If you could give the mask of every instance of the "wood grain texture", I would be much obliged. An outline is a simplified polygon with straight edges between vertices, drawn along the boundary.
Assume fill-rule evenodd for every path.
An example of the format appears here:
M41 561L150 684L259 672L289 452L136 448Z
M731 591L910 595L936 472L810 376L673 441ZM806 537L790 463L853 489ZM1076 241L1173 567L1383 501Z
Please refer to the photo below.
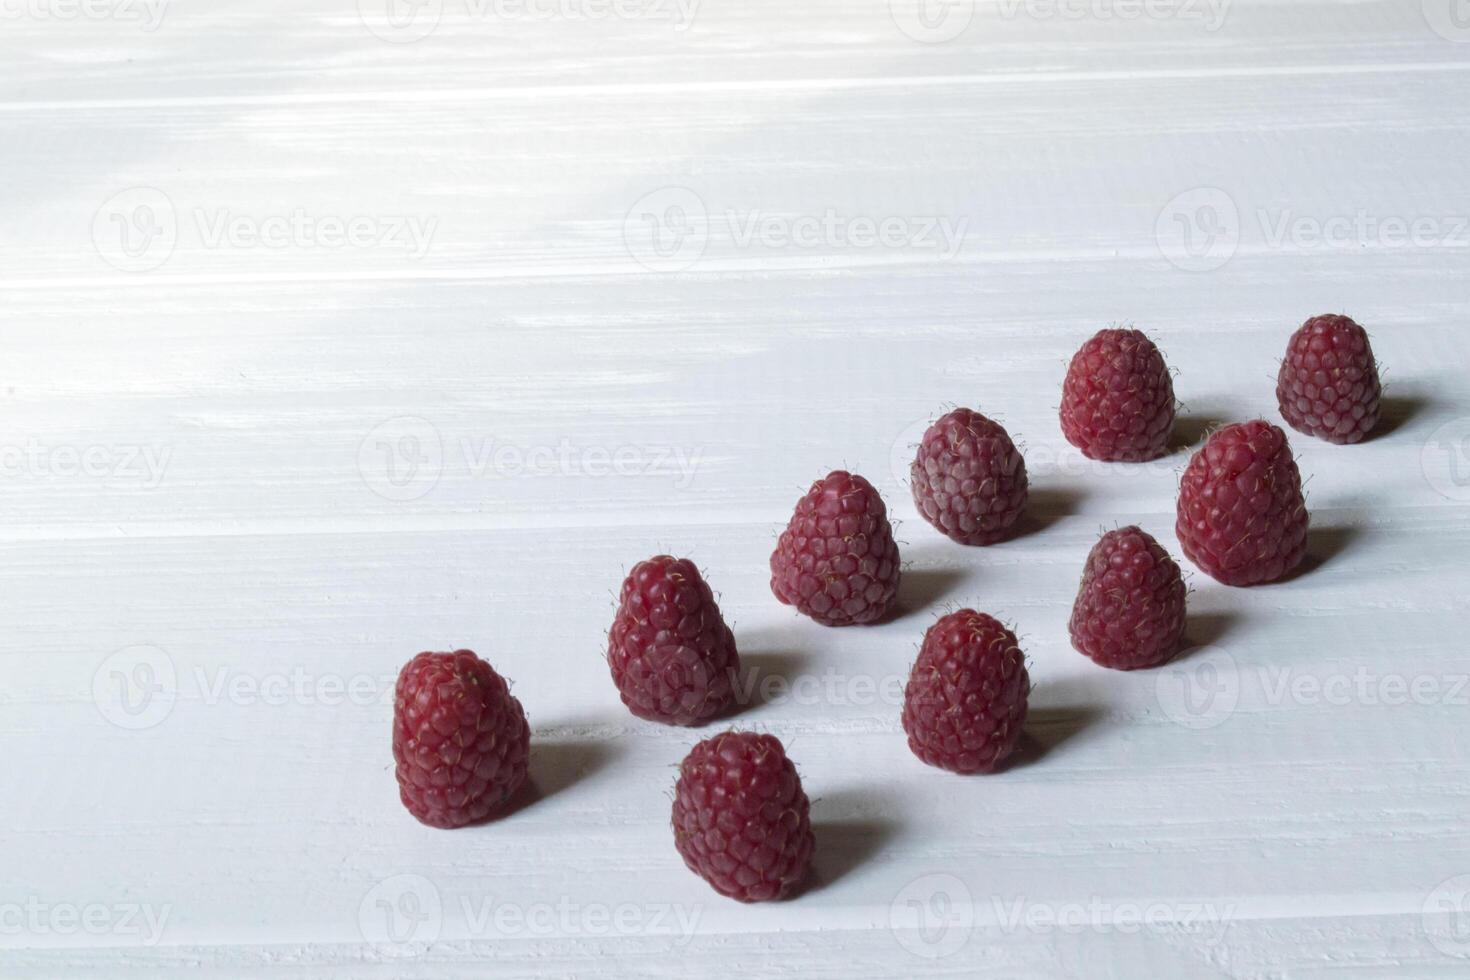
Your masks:
M1470 27L1419 1L1196 4L1126 18L1129 4L638 2L627 17L443 0L435 28L350 0L0 9L0 975L7 977L1462 977L1470 962ZM1234 591L1193 574L1191 652L1157 672L1116 675L1078 656L1065 629L1083 559L1101 528L1139 522L1174 552L1174 490L1188 453L1211 425L1274 413L1273 372L1290 330L1310 314L1344 310L1370 326L1391 402L1380 437L1357 448L1294 438L1314 514L1310 567L1291 582ZM667 825L674 766L703 733L633 719L619 704L600 654L626 570L662 550L703 567L747 666L740 723L785 739L813 800L818 874L796 901L750 909L720 899L680 864ZM420 828L397 802L388 747L391 682L414 651L470 646L512 679L534 729L533 794L501 821L458 833ZM940 609L969 604L1016 624L1036 691L1015 766L992 778L957 778L922 766L907 752L896 699L923 631ZM906 563L901 613L870 629L826 631L769 594L766 559L790 508L811 479L845 466L870 477L890 502ZM1055 421L1067 357L1088 334L1134 322L1159 340L1184 403L1178 453L1145 466L1083 460ZM993 549L941 539L913 510L905 468L927 420L963 403L1001 418L1023 444L1035 487L1027 534Z

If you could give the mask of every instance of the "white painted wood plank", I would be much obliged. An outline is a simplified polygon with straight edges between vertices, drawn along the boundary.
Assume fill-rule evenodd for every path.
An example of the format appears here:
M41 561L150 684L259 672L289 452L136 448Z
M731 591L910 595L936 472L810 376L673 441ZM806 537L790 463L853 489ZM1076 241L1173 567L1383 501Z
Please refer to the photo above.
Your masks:
M979 3L966 30L944 45L905 37L888 4L701 4L686 30L646 19L521 21L447 1L436 30L411 45L377 40L349 2L170 5L156 28L28 10L0 34L0 452L0 584L11 626L0 642L0 743L7 751L0 872L0 963L6 976L543 976L1450 977L1470 954L1450 913L1467 875L1464 622L1470 511L1465 475L1466 256L1464 41L1433 3L1232 3L1217 30L1183 16L1051 18L1014 3ZM1215 422L1272 413L1272 368L1294 323L1323 310L1347 310L1371 327L1393 396L1384 436L1348 450L1296 438L1315 519L1311 572L1268 590L1234 591L1194 575L1192 654L1166 671L1128 676L1098 670L1068 647L1064 624L1082 560L1100 528L1138 521L1173 549L1172 496L1187 451L1142 468L1087 464L1056 431L1056 396L1070 351L1098 326L1132 321L1159 339L1176 371L1190 438ZM816 802L818 880L794 903L753 909L722 901L680 865L666 826L673 767L698 736L633 720L620 706L599 657L620 577L634 561L668 549L704 566L736 631L752 693L736 721L784 738ZM409 654L472 645L512 678L534 724L536 799L495 825L448 834L418 827L394 798L385 694ZM894 694L936 609L971 604L1017 624L1036 684L1025 757L1003 775L968 781L923 768L905 749ZM770 599L765 563L776 532L807 482L838 465L872 477L902 524L904 613L869 630L822 631ZM1028 534L990 550L952 547L917 518L902 478L909 447L945 403L999 415L1024 442L1036 492ZM209 237L234 218L247 233L299 212L312 223L365 216L381 236L400 218L433 230L416 258L397 242L327 248L288 228L283 247ZM955 247L854 245L854 219L950 227ZM173 219L173 245L124 252L118 221ZM110 693L142 665L171 693L123 712ZM812 244L780 240L832 213ZM1223 698L1184 702L1216 683Z

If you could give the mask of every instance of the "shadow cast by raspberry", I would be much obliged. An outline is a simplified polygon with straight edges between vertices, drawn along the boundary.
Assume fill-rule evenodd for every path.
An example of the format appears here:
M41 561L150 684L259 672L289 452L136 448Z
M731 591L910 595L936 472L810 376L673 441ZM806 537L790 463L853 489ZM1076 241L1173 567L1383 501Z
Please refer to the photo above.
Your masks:
M563 793L572 787L594 777L626 753L626 748L620 741L590 738L539 740L533 732L528 765L528 779L505 808L487 822L508 818L527 808L543 803Z
M1088 493L1080 487L1033 487L1029 493L1025 514L1002 544L1045 532L1054 525L1077 514L1088 497Z
M901 834L903 822L885 812L898 806L897 802L875 787L830 792L812 801L811 817L816 846L813 857L813 871L799 894L806 894L835 884L876 859Z

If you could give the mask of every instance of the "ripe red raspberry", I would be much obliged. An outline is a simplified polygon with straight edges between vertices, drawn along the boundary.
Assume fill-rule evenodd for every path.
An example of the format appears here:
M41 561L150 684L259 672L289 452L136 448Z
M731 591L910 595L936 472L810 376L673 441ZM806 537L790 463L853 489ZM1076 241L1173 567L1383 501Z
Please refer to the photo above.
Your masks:
M521 705L510 693L505 680L487 663L467 649L449 653L422 652L414 657L401 671L397 681L393 733L393 751L402 802L417 819L432 827L454 828L481 821L503 806L526 781L530 733Z
M1175 417L1175 400L1171 376L1160 350L1139 330L1105 329L1086 342L1073 357L1064 384L1060 414L1063 435L1089 458L1106 461L1138 462L1156 459L1167 451Z
M739 665L735 641L707 584L691 561L661 555L635 565L623 583L619 606L610 632L608 663L624 704L640 718L680 725L698 724L724 711L734 698L732 679Z
M1379 422L1382 390L1378 368L1366 331L1348 316L1324 315L1310 319L1292 335L1278 376L1277 396L1283 418L1295 429L1335 444L1353 444L1362 441Z
M883 502L875 488L863 477L836 470L814 484L798 504L771 557L772 589L777 598L822 624L832 626L870 623L884 615L896 596L900 575L899 553Z
M1185 627L1186 591L1179 566L1153 537L1134 525L1106 533L1090 552L1070 622L1071 640L1076 649L1104 667L1127 670L1159 666L1173 657L1180 645Z
M967 608L942 617L928 630L906 686L902 720L911 750L925 763L961 774L993 771L1013 750L1022 732L1030 686L1026 666L1014 634L995 619Z
M1213 434L1189 462L1181 483L1176 531L1186 556L1208 574L1227 585L1246 586L1277 581L1294 569L1304 557L1309 519L1299 473L1284 431L1264 420L1226 426Z
M961 407L941 417L925 432L910 471L913 497L921 514L937 529L960 544L987 545L1005 539L1024 514L1028 495L1028 478L1024 460L1004 428L982 414Z
M676 786L672 817L676 846L687 866L723 895L746 903L787 897L809 872L814 843L809 817L809 803L796 770L776 737L744 732L727 732L699 742L682 762Z

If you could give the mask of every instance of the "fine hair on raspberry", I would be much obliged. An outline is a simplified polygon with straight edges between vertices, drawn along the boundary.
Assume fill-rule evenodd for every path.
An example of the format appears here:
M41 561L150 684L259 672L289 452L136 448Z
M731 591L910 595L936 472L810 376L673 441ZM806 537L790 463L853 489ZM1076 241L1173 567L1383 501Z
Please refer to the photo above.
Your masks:
M1177 411L1171 374L1163 356L1153 341L1138 329L1105 328L1084 343L1071 360L1064 383L1060 414L1061 428L1068 441L1094 460L1117 462L1141 462L1155 459L1167 453Z
M432 827L453 828L484 821L503 809L527 779L530 733L524 711L499 673L470 650L418 653L401 671L396 685L392 745L402 802L414 817Z
M1179 566L1156 539L1135 525L1104 533L1088 556L1068 628L1074 648L1102 666L1124 671L1158 666L1169 661L1179 651L1185 629L1187 591Z
M902 722L912 752L926 764L962 774L991 772L998 768L1017 746L1026 716L1030 684L1026 663L1013 632L992 616L963 608L940 618L927 631L905 689Z
M720 894L744 902L777 900L791 895L809 875L815 843L810 821L809 804L800 779L780 740L772 735L730 731L697 743L681 763L675 789L672 818L676 848L689 868L705 880Z
M1309 519L1300 474L1285 433L1270 422L1260 420L1227 426L1213 433L1189 463L1181 481L1178 501L1176 532L1186 557L1201 569L1225 585L1250 586L1279 581L1296 568L1305 556Z
M910 469L911 489L917 509L932 526L961 545L991 545L1007 539L1014 532L1026 509L1030 489L1025 461L1006 429L995 421L969 408L958 408L938 418L924 434Z
M622 584L618 608L609 635L608 664L623 703L638 717L676 725L696 725L727 711L735 696L734 678L740 666L734 636L724 619L708 585L693 562L661 554L637 564Z
M1345 315L1325 315L1310 318L1292 335L1278 375L1277 398L1282 417L1297 431L1340 445L1361 443L1379 424L1382 399L1380 372L1366 329Z
M824 625L839 626L871 623L885 616L896 598L901 571L898 548L883 500L872 484L861 476L838 470L815 482L798 503L770 558L771 588L777 599Z

